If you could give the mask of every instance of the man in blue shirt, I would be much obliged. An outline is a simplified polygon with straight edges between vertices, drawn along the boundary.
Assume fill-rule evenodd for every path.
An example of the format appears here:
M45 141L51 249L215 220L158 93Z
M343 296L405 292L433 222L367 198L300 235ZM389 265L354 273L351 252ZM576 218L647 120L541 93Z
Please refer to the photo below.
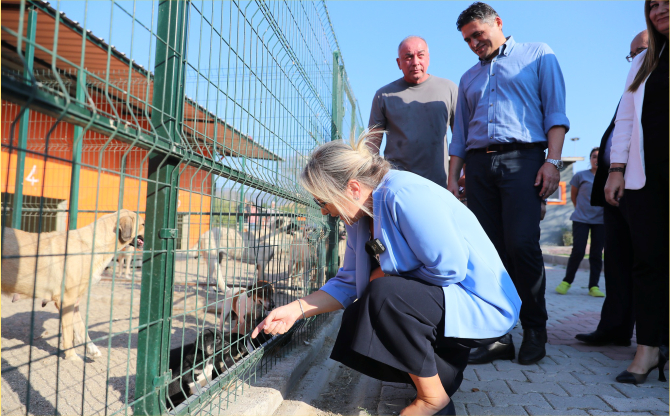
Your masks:
M494 9L478 1L462 12L457 21L457 27L469 47L479 58L479 62L465 73L460 81L452 142L449 148L450 162L448 189L458 197L459 191L457 182L462 165L466 164L466 187L469 206L494 244L515 284L522 301L520 320L525 333L517 361L522 364L533 364L545 356L547 311L544 298L546 279L539 239L541 202L557 189L560 176L562 146L569 124L565 109L565 86L559 64L552 50L544 43L516 43L512 37L505 37L502 30L503 22ZM498 358L513 359L515 354L511 333L499 341L471 352L470 363L486 363Z

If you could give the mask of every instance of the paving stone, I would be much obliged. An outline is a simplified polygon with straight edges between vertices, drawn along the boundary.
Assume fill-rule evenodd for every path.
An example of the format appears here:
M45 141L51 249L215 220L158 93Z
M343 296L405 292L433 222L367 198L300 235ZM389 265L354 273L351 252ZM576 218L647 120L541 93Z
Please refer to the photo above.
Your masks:
M564 364L558 364L548 361L545 359L538 363L541 369L546 372L558 373L565 372L579 372L587 374L592 373L590 369L581 364L577 362L573 364L568 365Z
M485 370L481 370L475 369L475 371L480 380L484 381L497 380L510 380L525 381L528 379L521 370L497 371Z
M469 415L509 415L513 416L522 415L526 415L528 414L523 407L519 406L499 407L483 407L479 405L475 404L470 404L466 406Z
M558 416L569 415L588 415L587 411L581 409L561 410L556 410L533 406L524 406L525 410L527 411L529 415L536 416L545 416L554 415Z
M473 370L484 371L497 371L497 369L494 365L494 363L485 363L487 364L468 364L468 368L472 368ZM495 362L496 363L500 362L502 363L507 362L511 362L507 360L499 360Z
M465 404L458 401L459 400L454 400L454 406L456 411L456 415L468 415Z
M652 411L650 412L652 415L667 416L670 414L668 412L658 411Z
M594 374L605 375L611 375L616 376L622 371L626 369L629 363L621 360L621 364L619 368L611 367L605 367L599 364L594 365L588 364L580 364Z
M667 404L668 400L668 395L669 393L667 387L662 387L642 388L642 386L637 386L629 384L617 383L613 385L614 388L622 393L627 397L632 398L637 398L654 397L659 399Z
M577 384L581 384L580 380L576 376L578 375L568 372L563 372L559 373L555 372L548 372L540 373L528 371L524 372L530 382L534 383L549 382L563 382Z
M638 399L625 398L621 398L609 396L602 396L602 399L615 409L615 410L620 412L641 411L649 411L653 410L666 411L668 410L668 405L657 398L650 397Z
M477 392L459 392L455 395L455 399L456 399L460 402L467 404L477 404L483 406L491 406L491 402L489 398L485 392L479 391Z
M526 365L522 365L515 361L503 360L498 360L493 363L495 370L499 371L518 370L522 370L539 371L540 367L536 364Z
M578 373L573 373L574 377L580 381L585 384L597 384L601 383L606 384L612 384L616 383L615 379L615 375L590 374Z
M604 416L609 415L627 416L630 415L650 415L653 413L649 412L610 412L591 409L591 410L587 411L592 415Z
M515 405L526 406L535 406L543 408L551 409L551 406L540 393L511 394L495 393L491 392L489 396L494 407Z
M553 407L558 410L567 409L565 410L574 409L597 409L607 411L611 410L610 406L597 396L593 395L586 395L579 397L565 397L552 394L544 394L544 396Z
M464 371L463 374L463 378L464 380L475 381L479 381L479 379L475 373L472 367L468 366Z
M472 392L473 388L477 389L481 391L492 392L507 393L511 395L512 391L506 382L502 380L482 381L476 381L463 380L459 389L459 391L466 392Z
M535 393L552 393L561 396L568 396L568 393L557 382L509 382L510 386L513 391L518 394ZM565 383L567 385L573 386L576 388L582 388L584 387L575 384Z
M621 398L625 398L625 396L611 385L602 383L597 384L585 385L577 385L570 383L561 383L557 383L566 390L570 396L574 396L576 397L586 395L596 395L600 396L607 395L614 397Z

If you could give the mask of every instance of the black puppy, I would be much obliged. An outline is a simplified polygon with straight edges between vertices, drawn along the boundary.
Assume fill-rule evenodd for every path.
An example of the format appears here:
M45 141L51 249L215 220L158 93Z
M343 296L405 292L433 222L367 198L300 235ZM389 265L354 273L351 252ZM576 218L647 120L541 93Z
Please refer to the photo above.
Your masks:
M168 410L175 407L197 392L196 383L203 385L212 380L213 360L213 355L221 356L221 351L224 346L222 332L216 329L208 328L199 334L194 343L170 350L169 367L174 378L168 387L168 398L166 402Z
M214 378L226 371L245 356L254 350L258 348L264 343L272 338L272 336L261 331L255 339L251 339L250 334L243 334L235 332L224 334L224 345L222 354L217 351L214 362L214 368L215 372L213 375ZM261 316L256 318L251 328L254 328L264 320L266 316Z

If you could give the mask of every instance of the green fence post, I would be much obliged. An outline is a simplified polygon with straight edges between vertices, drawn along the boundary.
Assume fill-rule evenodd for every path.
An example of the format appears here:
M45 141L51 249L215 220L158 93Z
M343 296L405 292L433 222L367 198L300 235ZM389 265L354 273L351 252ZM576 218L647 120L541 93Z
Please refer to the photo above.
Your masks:
M12 210L11 227L17 229L21 229L23 197L23 188L25 165L25 150L27 147L27 140L30 116L30 110L26 109L19 122L19 131L17 147L22 150L17 150L15 188ZM34 52L34 46L36 35L37 11L32 5L28 10L27 33L27 40L25 43L25 68L24 73L28 79L33 70Z
M72 166L70 190L69 211L69 229L74 231L77 227L78 213L78 203L80 180L81 159L83 139L83 127L76 125L74 127L74 140L72 154ZM85 92L86 86L86 74L84 70L78 70L77 74L76 97L77 101L82 102L86 101L86 96Z
M332 93L332 110L331 141L334 140L342 139L342 135L343 113L342 109L343 105L343 84L342 75L343 69L340 63L340 54L336 50L333 54L333 70ZM336 275L338 268L338 239L337 235L338 225L338 219L328 215L328 223L329 229L327 250L326 255L327 277L328 279Z
M173 295L174 265L177 233L177 216L179 159L156 152L149 156L145 233L145 244L142 273L137 362L135 414L153 415L160 414L164 408L166 388L170 379L168 365ZM157 34L152 121L158 135L175 143L179 142L184 101L184 82L188 0L160 2L158 7Z

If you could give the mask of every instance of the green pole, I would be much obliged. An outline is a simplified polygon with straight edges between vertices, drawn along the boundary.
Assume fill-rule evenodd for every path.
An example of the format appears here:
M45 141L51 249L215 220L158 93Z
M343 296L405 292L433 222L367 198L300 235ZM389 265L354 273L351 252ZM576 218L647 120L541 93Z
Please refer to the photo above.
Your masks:
M16 167L15 190L14 194L12 212L11 227L17 229L21 229L23 194L23 187L25 168L25 150L27 147L27 142L30 114L30 110L26 109L19 122L18 146ZM28 13L27 30L27 42L25 42L25 66L24 74L28 79L33 70L34 52L34 46L36 35L37 11L34 7L29 7Z
M170 380L168 362L170 347L171 316L173 303L174 251L176 247L179 159L156 152L149 155L145 233L145 244L142 273L137 362L135 414L152 415L161 414L164 408L166 388ZM184 81L188 0L174 1L160 1L158 8L157 33L152 120L157 135L177 143L181 132L184 98Z
M74 131L74 138L72 158L71 186L70 190L69 211L69 229L74 231L77 227L78 213L78 203L80 180L80 176L83 136L83 128L75 124ZM84 70L79 70L77 74L76 99L80 102L85 102L86 98L85 92L86 86L86 74Z
M333 70L332 93L332 112L331 141L341 139L343 116L343 90L342 75L343 69L339 62L339 51L333 52ZM338 268L338 247L337 230L338 226L336 218L328 216L328 224L329 228L328 239L328 248L326 253L327 279L336 275Z

